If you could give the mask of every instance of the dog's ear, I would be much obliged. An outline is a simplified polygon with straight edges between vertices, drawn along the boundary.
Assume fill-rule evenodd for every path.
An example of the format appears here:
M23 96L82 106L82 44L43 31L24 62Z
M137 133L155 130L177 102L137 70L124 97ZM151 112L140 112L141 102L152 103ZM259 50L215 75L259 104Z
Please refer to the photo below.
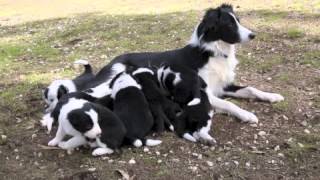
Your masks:
M68 90L65 86L61 85L60 85L58 89L57 98L60 99L63 95L68 93Z
M205 14L201 23L199 24L197 32L198 37L203 36L209 32L210 31L216 31L217 29L217 28L221 14L221 7L214 9L211 8L207 10Z
M46 99L48 99L48 90L50 89L46 88L43 90L42 89L43 97Z
M233 6L230 4L223 3L219 8L223 10L230 11L228 12L233 12Z

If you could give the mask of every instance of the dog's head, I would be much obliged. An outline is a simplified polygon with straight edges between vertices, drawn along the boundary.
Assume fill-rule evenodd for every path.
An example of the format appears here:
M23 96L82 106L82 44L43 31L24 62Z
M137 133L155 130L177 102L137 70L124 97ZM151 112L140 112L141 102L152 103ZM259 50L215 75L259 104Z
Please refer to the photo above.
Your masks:
M68 115L68 119L70 123L73 127L75 129L85 136L88 139L94 139L101 136L102 131L98 122L98 115L96 111L92 109L91 109L88 111L87 111L82 108L83 109L78 109L71 111Z
M204 16L197 29L196 34L200 42L205 43L209 43L214 41L221 40L227 43L232 44L246 42L255 38L255 34L253 32L241 25L239 19L235 14L231 5L223 4L215 9L211 9L207 10Z
M46 112L50 112L54 109L57 104L59 100L63 95L68 93L74 89L75 88L73 82L69 80L55 80L44 90L43 91L43 98L48 107L46 110Z

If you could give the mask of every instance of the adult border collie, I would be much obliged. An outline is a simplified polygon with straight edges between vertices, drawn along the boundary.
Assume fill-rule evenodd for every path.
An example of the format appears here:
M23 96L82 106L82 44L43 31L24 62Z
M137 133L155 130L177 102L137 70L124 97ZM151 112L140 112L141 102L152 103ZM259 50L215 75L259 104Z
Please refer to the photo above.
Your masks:
M248 98L257 99L270 102L277 102L285 99L279 94L264 92L249 86L239 86L234 84L235 74L235 69L238 62L235 55L235 44L249 41L255 38L255 34L251 31L240 24L239 20L235 14L231 5L223 4L215 9L208 9L205 14L202 20L196 27L188 44L184 48L161 52L133 53L121 55L112 60L113 61L98 72L97 77L109 79L108 78L112 73L111 68L113 63L129 63L140 67L149 66L158 66L170 62L188 67L196 71L202 77L209 87L208 94L212 106L221 112L229 113L235 116L244 122L257 123L259 119L252 113L242 109L236 105L219 97L228 96L239 98Z

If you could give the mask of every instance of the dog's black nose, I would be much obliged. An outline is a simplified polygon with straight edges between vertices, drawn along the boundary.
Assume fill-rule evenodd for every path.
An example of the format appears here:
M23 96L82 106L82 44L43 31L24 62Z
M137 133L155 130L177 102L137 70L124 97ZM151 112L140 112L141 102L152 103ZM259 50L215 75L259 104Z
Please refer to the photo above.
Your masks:
M256 35L253 33L251 33L250 32L249 37L251 40L255 38Z

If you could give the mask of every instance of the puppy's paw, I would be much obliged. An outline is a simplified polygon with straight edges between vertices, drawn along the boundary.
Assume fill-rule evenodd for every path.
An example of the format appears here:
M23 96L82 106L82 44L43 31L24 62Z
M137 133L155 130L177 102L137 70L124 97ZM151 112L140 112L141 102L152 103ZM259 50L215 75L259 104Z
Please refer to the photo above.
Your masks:
M62 148L60 149L65 149L66 150L70 149L70 148L67 142L65 141L60 142L58 143L58 147Z
M239 118L242 122L253 123L258 123L258 118L252 113L244 110L240 113Z
M49 140L48 146L56 146L60 143L59 142L58 140L54 138L54 140L53 138L50 142Z
M266 96L266 100L272 103L279 102L284 100L284 97L282 95L274 93L268 93Z
M96 148L92 153L93 156L100 156L106 154L112 154L114 151L112 149L106 148Z

